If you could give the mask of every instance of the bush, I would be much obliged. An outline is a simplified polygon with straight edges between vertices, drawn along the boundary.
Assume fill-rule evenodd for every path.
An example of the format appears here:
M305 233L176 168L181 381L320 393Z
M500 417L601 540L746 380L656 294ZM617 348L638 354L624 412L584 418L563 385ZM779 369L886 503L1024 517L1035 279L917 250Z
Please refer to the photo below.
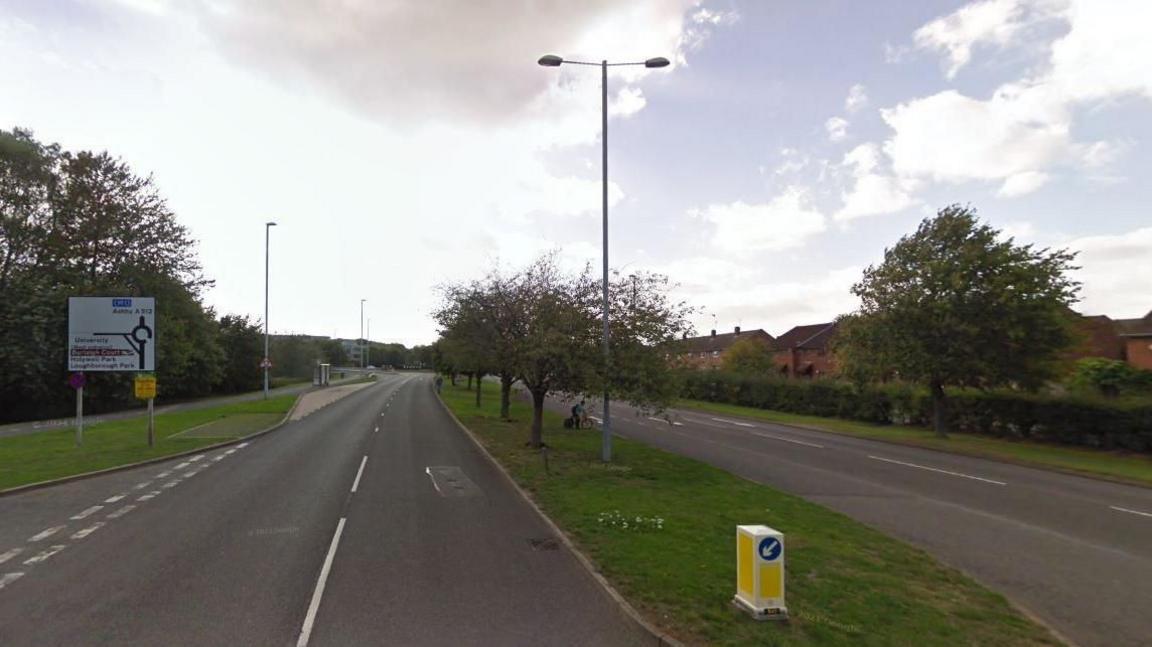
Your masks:
M1138 452L1152 452L1152 403L1076 396L1060 397L1005 391L962 391L949 394L949 413L955 432L1034 440L1107 449L1121 449ZM843 418L873 423L927 426L931 419L931 400L926 392L908 385L894 384L861 386L833 380L789 380L783 378L694 371L685 375L683 397L694 399L818 416Z

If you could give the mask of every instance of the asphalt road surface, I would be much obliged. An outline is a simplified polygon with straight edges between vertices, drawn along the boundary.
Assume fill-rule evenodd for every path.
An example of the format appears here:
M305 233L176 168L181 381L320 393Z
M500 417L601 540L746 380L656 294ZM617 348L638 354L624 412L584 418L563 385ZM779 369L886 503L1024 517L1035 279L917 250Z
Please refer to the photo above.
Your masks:
M766 423L750 419L692 411L672 411L666 420L647 416L627 406L614 403L612 421L616 434L696 459L826 506L920 547L1004 595L1078 645L1106 647L1152 644L1152 490L991 461ZM549 407L567 414L571 403L552 402ZM746 520L777 527L771 518ZM599 423L599 403L588 408Z
M168 462L0 498L0 645L488 645L636 645L644 638L566 549L551 542L548 528L456 426L434 398L428 375L386 374L379 383L250 442Z

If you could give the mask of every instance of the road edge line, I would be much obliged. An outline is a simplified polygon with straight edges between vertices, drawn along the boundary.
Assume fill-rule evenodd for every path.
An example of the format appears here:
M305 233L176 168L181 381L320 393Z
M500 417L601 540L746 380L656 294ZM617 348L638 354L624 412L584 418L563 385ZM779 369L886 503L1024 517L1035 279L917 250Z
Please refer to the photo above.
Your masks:
M488 450L474 433L465 425L459 419L443 400L438 392L429 384L435 398L449 416L521 497L537 514L575 557L585 570L601 587L618 606L625 615L655 640L658 647L685 647L683 643L662 631L650 622L620 593L613 586L598 570L592 560L583 553L568 536L539 506L529 493L524 490Z
M240 437L230 439L210 445L168 455L147 459L133 463L109 467L98 470L17 486L0 491L0 497L22 493L28 491L44 488L112 473L132 469L213 450L247 441L275 430L286 424L302 399L305 392L296 395L296 399L280 421L265 429Z

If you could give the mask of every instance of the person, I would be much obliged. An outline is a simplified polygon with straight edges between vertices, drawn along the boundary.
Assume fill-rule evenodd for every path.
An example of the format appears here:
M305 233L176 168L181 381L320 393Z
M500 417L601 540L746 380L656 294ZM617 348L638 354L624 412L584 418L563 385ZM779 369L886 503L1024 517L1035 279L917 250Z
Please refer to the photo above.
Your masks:
M579 403L576 408L578 411L577 419L575 425L577 429L589 426L588 416L585 401L583 398Z
M435 388L437 393L441 392L443 381L443 376L437 375L434 381Z
M572 415L572 424L573 428L579 429L585 419L584 400L582 400L573 406L571 411Z

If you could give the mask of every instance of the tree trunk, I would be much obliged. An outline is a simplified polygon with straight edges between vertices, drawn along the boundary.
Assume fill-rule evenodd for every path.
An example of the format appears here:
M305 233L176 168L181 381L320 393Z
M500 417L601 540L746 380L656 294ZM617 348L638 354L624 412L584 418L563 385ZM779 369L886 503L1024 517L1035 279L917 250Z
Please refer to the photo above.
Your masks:
M530 445L534 448L538 448L543 445L542 436L542 426L544 403L546 392L542 390L532 390L533 404L533 418L531 428L531 434Z
M482 382L483 374L478 372L476 379L476 386L475 405L478 409L481 406Z
M508 375L501 375L501 382L500 417L504 420L510 420L510 394L513 381L512 377Z
M467 373L466 374L468 379L467 384L467 389L470 390L472 389L473 377L473 373L469 372Z
M950 430L946 396L941 382L937 380L933 380L930 386L933 404L933 424L936 436L940 438L947 438Z
M453 387L457 386L457 374L454 370L450 374L450 380L451 384Z

